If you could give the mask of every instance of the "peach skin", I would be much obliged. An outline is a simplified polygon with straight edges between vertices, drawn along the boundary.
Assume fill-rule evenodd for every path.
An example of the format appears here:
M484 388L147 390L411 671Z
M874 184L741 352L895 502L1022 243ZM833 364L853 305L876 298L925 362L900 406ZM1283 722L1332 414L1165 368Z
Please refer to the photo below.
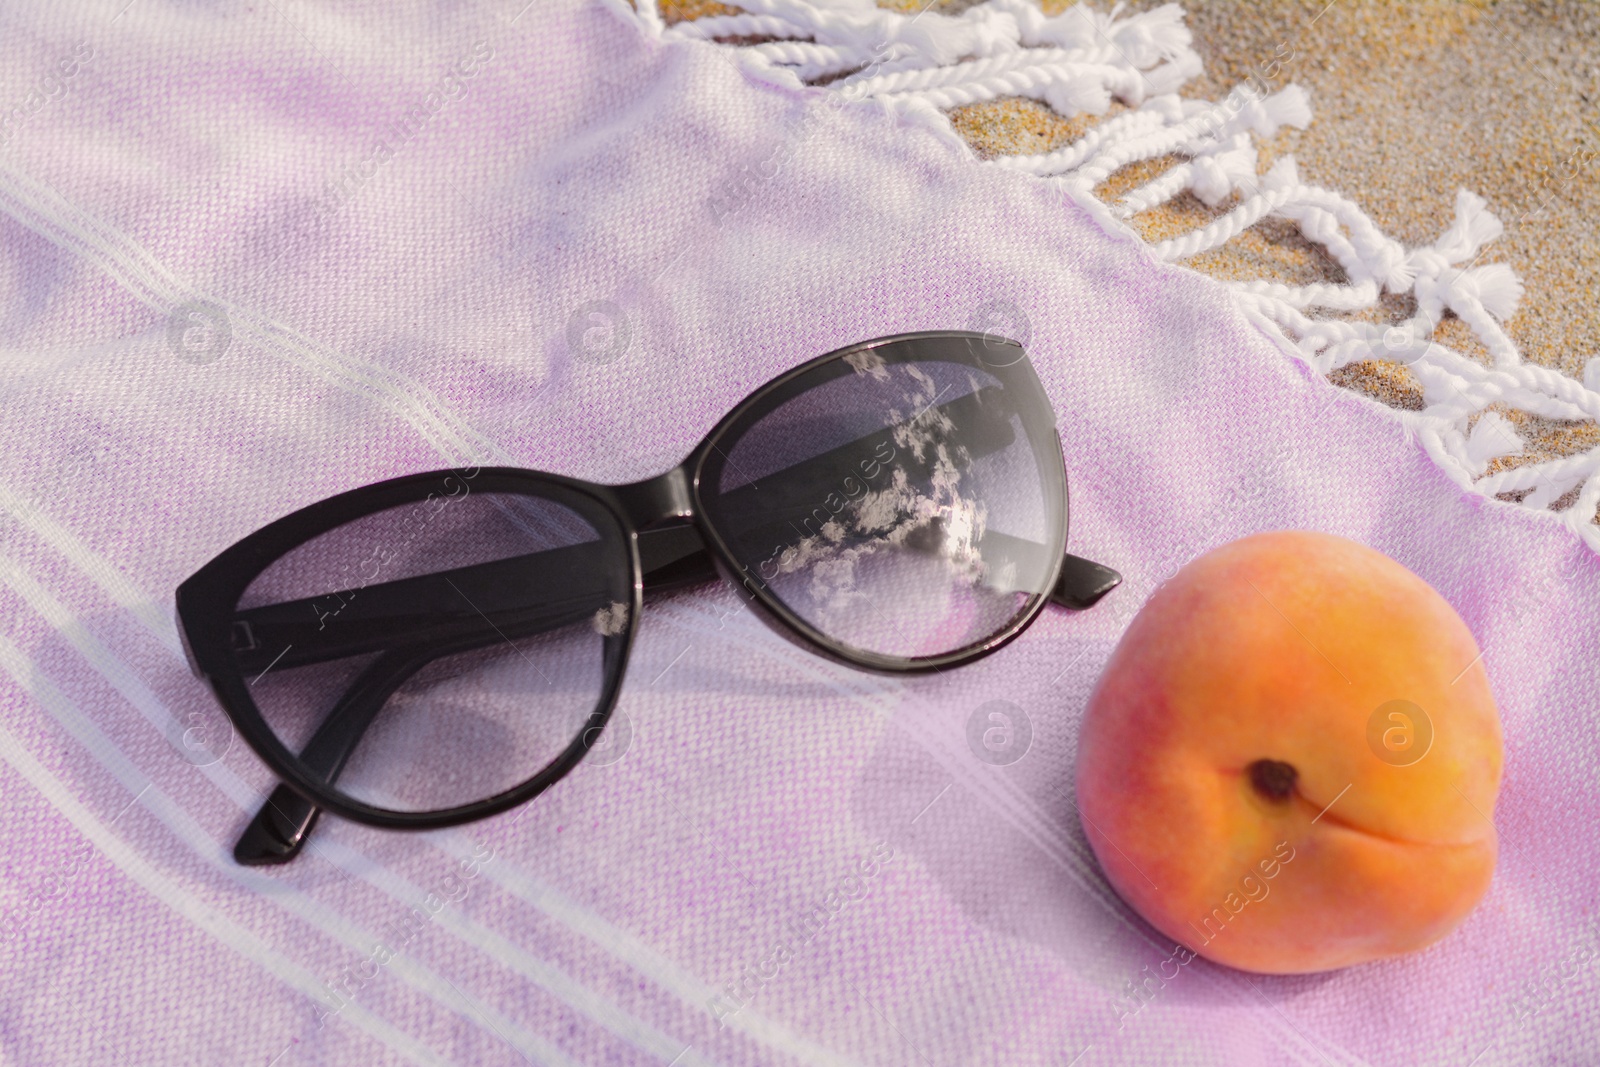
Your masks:
M1115 650L1088 703L1080 737L1076 791L1085 832L1113 888L1157 930L1214 961L1254 972L1286 974L1326 970L1416 951L1437 942L1461 923L1487 890L1496 864L1497 838L1492 818L1502 770L1502 730L1481 655L1465 623L1433 588L1392 559L1354 541L1316 532L1284 531L1254 535L1221 547L1189 563L1142 608Z

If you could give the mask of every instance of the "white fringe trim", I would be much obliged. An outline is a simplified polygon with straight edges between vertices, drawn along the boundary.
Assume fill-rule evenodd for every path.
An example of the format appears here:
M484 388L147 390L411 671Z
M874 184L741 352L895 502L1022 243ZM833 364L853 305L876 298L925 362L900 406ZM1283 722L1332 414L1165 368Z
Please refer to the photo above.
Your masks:
M1600 355L1588 361L1583 383L1525 361L1500 324L1516 311L1523 285L1506 264L1477 264L1480 249L1504 230L1483 199L1463 189L1457 194L1454 223L1432 244L1409 249L1388 237L1350 199L1300 180L1293 158L1284 157L1259 177L1253 138L1310 122L1307 92L1293 84L1267 96L1246 82L1218 104L1180 99L1175 91L1202 68L1177 3L1121 18L1121 4L1102 14L1082 3L1049 17L1029 0L990 0L953 17L927 11L910 16L878 8L868 0L738 0L747 14L709 17L665 28L655 0L638 0L629 14L652 36L664 39L773 38L770 42L728 47L748 77L792 89L827 77L829 90L888 110L973 155L943 112L954 107L1009 96L1038 98L1063 116L1106 114L1114 99L1133 108L1094 127L1074 143L1046 154L1002 157L985 163L1058 178L1109 234L1140 241L1124 220L1189 191L1211 208L1239 198L1230 211L1186 235L1146 246L1155 258L1171 263L1220 246L1266 217L1288 218L1344 268L1349 283L1293 286L1267 281L1225 283L1251 319L1283 340L1288 351L1323 375L1356 361L1372 359L1407 364L1424 388L1422 412L1394 412L1445 472L1461 486L1486 496L1528 490L1521 506L1552 514L1600 551L1600 449L1486 475L1490 460L1522 453L1525 445L1506 418L1485 408L1493 402L1552 419L1600 421ZM1352 311L1373 307L1382 293L1414 293L1418 309L1409 321L1388 325L1312 317L1307 310ZM1126 165L1170 155L1185 159L1110 205L1094 197L1093 188ZM1431 339L1446 310L1464 320L1493 356L1490 368ZM1555 501L1575 490L1577 502L1555 511ZM627 0L605 0L621 11Z

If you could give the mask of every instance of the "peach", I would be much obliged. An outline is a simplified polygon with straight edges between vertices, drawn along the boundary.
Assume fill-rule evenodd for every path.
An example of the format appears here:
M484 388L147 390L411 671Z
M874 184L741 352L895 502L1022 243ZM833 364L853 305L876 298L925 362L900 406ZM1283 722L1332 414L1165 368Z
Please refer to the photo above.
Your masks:
M1463 620L1433 588L1388 556L1349 540L1316 532L1280 531L1245 537L1190 562L1149 599L1118 644L1088 703L1080 737L1076 790L1084 830L1110 882L1125 901L1163 934L1213 961L1260 973L1306 973L1422 950L1452 932L1485 894L1495 866L1498 842L1492 817L1502 771L1502 732L1481 654Z

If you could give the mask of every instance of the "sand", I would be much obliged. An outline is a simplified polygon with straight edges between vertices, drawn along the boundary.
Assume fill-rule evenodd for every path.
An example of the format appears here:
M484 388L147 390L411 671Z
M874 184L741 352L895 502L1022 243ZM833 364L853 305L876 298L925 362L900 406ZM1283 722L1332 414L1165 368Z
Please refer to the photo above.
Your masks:
M1430 243L1451 221L1457 188L1483 195L1507 228L1478 261L1509 263L1524 281L1527 295L1505 328L1527 359L1581 379L1588 359L1600 359L1600 3L1382 3L1351 0L1298 3L1281 0L1188 0L1183 6L1206 70L1180 90L1182 96L1216 101L1277 55L1293 54L1276 83L1298 82L1310 91L1314 117L1308 130L1286 130L1260 144L1262 171L1282 154L1294 154L1303 180L1333 189L1358 202L1384 231L1408 245ZM1261 223L1223 248L1185 261L1193 268L1223 279L1344 280L1343 271L1287 221ZM1069 142L1100 119L1060 117L1040 101L1012 98L955 109L949 114L957 131L981 155L1046 152ZM1494 462L1491 472L1600 446L1596 424L1556 422L1497 407L1513 421L1529 446L1523 454ZM1336 371L1330 380L1399 408L1420 409L1421 390L1405 366L1370 360ZM1221 213L1187 195L1135 218L1134 225L1152 240L1186 231ZM1462 322L1451 317L1435 333L1442 343L1487 362L1487 354ZM709 0L663 0L667 22L738 10ZM1165 162L1153 161L1115 174L1098 192L1112 197L1157 174ZM1415 310L1411 297L1390 297L1358 319L1399 322ZM971 5L971 0L934 0L934 9L953 14ZM927 0L878 0L882 6L911 11ZM1069 6L1062 0L1045 0L1047 13Z

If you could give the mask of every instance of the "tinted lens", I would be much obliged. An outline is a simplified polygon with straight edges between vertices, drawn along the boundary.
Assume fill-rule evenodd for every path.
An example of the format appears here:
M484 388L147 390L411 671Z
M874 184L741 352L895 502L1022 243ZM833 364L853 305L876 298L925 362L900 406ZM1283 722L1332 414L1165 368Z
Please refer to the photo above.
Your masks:
M1005 630L1043 596L1065 544L1065 480L1048 402L1020 351L1013 344L993 366L976 357L981 340L941 358L939 347L900 343L838 359L786 384L731 425L706 463L700 492L709 519L748 574L759 577L770 595L827 638L873 655L909 659L941 656L973 646Z
M467 491L465 481L450 478L455 493L379 511L317 536L270 565L243 593L232 623L233 656L256 705L276 737L316 775L352 799L395 812L438 811L485 799L527 781L569 749L590 727L608 680L619 667L633 594L629 559L621 531L594 505L524 494Z

